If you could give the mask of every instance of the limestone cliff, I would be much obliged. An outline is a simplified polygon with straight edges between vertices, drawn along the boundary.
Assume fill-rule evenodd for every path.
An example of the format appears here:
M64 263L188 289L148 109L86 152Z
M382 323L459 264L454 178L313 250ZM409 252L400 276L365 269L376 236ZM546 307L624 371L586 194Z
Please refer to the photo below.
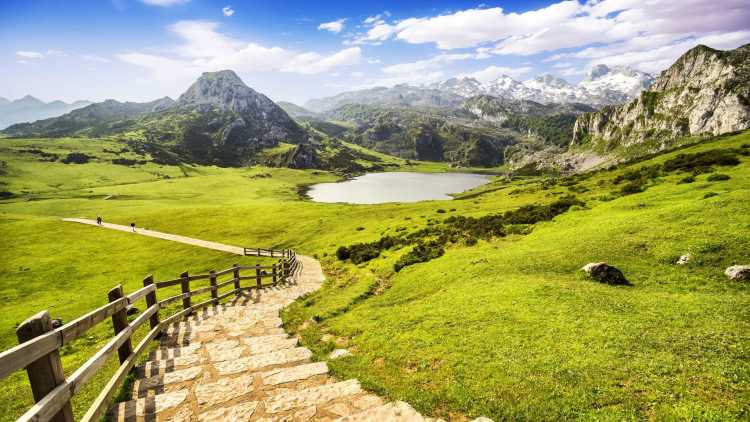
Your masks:
M622 106L608 106L597 112L582 114L576 121L571 148L576 149L591 149L601 152L611 151L620 148L624 151L653 152L666 148L680 138L687 136L717 135L750 127L750 44L730 51L719 51L700 45L687 52L659 76L648 90L642 92L639 97Z

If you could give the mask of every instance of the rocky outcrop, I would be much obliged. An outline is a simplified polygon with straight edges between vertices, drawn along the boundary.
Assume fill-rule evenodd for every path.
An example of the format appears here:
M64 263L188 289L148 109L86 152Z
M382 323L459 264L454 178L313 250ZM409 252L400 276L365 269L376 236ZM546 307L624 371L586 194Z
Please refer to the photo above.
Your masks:
M700 45L688 51L658 77L650 88L628 104L604 107L601 111L580 115L575 124L572 147L602 151L610 151L619 147L645 146L639 150L646 152L656 152L674 143L676 139L691 135L695 136L716 135L750 128L750 44L731 51L719 51Z
M584 266L582 269L589 277L602 283L613 285L629 285L629 282L620 270L603 262L598 263L590 263Z
M743 281L750 280L750 265L735 265L728 267L725 271L725 275L732 280Z

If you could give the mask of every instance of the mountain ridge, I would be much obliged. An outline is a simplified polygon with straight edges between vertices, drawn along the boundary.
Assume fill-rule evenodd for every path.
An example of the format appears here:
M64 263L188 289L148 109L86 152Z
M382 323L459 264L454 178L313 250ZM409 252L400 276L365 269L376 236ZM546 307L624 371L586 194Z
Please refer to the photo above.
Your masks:
M25 96L12 101L4 97L0 97L0 130L17 123L29 122L38 120L60 116L73 110L92 104L92 102L85 100L80 100L70 103L59 100L54 100L49 102L45 102L37 98L30 95Z
M576 147L586 147L606 151L619 147L630 148L643 145L653 151L664 149L681 138L692 136L718 135L750 127L750 43L733 50L723 51L699 45L684 54L658 76L650 88L628 103L618 106L608 106L597 112L581 115L577 121L571 146Z
M605 65L598 65L591 69L585 79L577 85L573 85L561 78L548 74L544 74L523 82L518 81L507 75L502 75L495 79L487 82L481 82L475 78L468 76L455 77L442 81L420 86L405 84L396 85L390 88L384 87L377 87L354 91L348 91L329 97L311 100L305 103L305 107L318 113L328 111L347 104L414 106L427 106L448 108L457 106L465 99L480 95L488 95L518 100L529 100L544 104L557 103L582 103L598 107L626 102L652 83L653 77L646 73L620 66L609 67Z

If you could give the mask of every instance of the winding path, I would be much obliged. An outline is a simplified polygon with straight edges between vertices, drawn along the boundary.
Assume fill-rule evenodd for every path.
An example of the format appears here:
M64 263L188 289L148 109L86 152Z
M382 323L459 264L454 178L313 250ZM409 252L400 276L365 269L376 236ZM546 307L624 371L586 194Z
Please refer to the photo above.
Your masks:
M417 421L440 421L424 417L405 402L386 403L379 397L363 390L356 379L340 381L329 375L327 362L313 362L311 350L299 346L297 338L289 336L282 327L279 311L299 297L318 289L324 281L324 275L319 262L311 257L298 255L302 265L289 281L260 289L250 290L228 303L207 308L167 328L159 341L159 347L149 354L149 360L136 369L136 379L132 387L132 400L116 404L111 410L112 419L119 421L197 421L202 422L225 421ZM242 255L244 248L137 228L134 233ZM98 226L95 220L75 219L64 220L132 233L131 227L107 223ZM474 421L489 421L482 417Z

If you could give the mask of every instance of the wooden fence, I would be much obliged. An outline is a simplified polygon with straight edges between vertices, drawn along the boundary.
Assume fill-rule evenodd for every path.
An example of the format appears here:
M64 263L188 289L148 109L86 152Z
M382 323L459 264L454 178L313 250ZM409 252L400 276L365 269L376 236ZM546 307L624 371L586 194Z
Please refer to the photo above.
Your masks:
M94 421L100 419L117 390L134 367L138 359L147 347L165 328L196 311L233 295L239 295L242 290L260 288L264 278L271 279L274 284L291 278L299 268L296 252L289 250L277 251L246 248L246 251L265 251L260 256L281 257L271 265L241 266L236 264L228 269L192 276L186 271L176 279L156 282L150 274L143 281L144 287L126 296L120 284L108 292L108 303L58 328L53 329L48 311L41 312L24 321L17 329L19 345L0 353L0 381L21 368L26 369L35 403L18 421L44 421L73 422L71 399L104 365L117 350L120 366L82 418L83 421ZM68 377L64 376L60 354L60 348L81 336L91 328L111 316L115 336ZM147 308L130 323L127 317L127 307L145 298ZM182 300L182 310L164 319L160 319L159 310L169 304ZM134 332L147 321L151 327L148 333L134 348L131 341ZM161 300L157 298L157 290L179 285L182 293ZM191 298L209 292L212 297L208 300L193 305ZM208 280L210 285L191 290L191 281ZM242 287L242 280L254 280L252 284ZM220 294L219 290L228 287L232 289Z

